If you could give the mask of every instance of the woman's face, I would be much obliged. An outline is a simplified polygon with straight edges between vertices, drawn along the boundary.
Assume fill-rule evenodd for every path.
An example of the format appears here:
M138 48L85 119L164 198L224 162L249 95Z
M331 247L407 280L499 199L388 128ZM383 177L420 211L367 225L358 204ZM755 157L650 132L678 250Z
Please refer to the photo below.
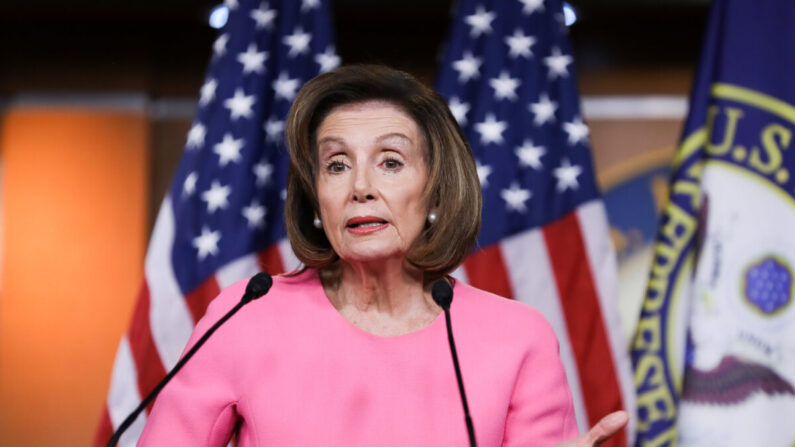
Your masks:
M423 229L428 210L422 196L427 182L424 142L417 123L397 107L382 100L338 106L322 121L316 132L319 162L319 173L316 179L316 187L323 228L333 248L343 261L352 263L404 257L412 243Z

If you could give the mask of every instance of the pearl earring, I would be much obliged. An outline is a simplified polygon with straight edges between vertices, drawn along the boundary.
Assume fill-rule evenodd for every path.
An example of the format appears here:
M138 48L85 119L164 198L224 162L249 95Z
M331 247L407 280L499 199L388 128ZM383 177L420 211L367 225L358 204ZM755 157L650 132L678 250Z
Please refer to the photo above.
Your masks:
M322 222L320 218L316 215L315 216L313 220L313 226L317 229L321 229L322 227Z
M438 216L436 212L434 211L430 211L427 217L427 219L429 224L433 224L437 220Z

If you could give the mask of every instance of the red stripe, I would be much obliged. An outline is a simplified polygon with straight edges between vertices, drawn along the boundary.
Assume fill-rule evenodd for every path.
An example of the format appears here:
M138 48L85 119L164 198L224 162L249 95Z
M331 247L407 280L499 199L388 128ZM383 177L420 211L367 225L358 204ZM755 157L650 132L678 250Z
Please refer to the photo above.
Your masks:
M185 296L185 300L194 320L194 324L199 321L204 314L208 305L220 292L220 288L214 274L210 276L210 277Z
M263 271L273 275L279 274L285 272L285 269L277 244L273 244L258 253L257 253L260 269Z
M142 399L149 393L166 374L151 334L149 317L150 311L150 297L147 283L145 281L141 287L128 334L130 348L136 367L139 392ZM151 403L148 409L151 410Z
M478 250L470 255L464 262L464 267L467 277L468 283L473 286L507 298L513 298L513 293L505 264L498 244L495 244Z
M593 424L608 413L622 409L622 401L619 383L598 298L592 273L576 213L571 213L565 217L544 227L543 230L565 318L571 344L579 371L580 382L589 422ZM624 429L601 446L627 446L626 434Z
M107 407L106 405L103 410L95 436L92 445L94 447L102 447L106 446L112 435L114 431Z

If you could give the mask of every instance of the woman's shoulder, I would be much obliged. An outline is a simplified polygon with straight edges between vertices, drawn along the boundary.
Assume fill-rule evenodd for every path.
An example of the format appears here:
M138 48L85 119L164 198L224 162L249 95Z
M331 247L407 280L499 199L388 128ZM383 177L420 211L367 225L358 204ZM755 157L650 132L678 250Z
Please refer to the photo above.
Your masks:
M245 306L247 313L256 313L274 308L279 309L287 305L299 305L301 301L294 298L301 296L307 296L315 294L319 288L322 288L316 271L310 269L296 273L272 275L272 285L265 294L254 299ZM251 278L247 278L238 281L221 290L218 296L211 301L205 314L207 318L215 317L217 319L227 312L240 302Z
M509 333L518 335L531 333L535 336L548 337L556 339L551 325L543 314L531 305L515 300L506 298L477 288L457 280L454 289L454 302L452 312L459 311L481 326L502 334ZM458 297L459 302L455 303Z

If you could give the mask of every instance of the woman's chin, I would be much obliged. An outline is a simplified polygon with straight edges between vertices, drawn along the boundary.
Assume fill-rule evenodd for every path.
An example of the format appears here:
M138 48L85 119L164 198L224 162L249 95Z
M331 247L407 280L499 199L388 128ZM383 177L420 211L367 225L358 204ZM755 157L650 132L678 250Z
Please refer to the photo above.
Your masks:
M405 251L392 248L378 247L373 247L368 249L351 251L340 255L340 258L345 262L352 265L364 265L368 267L376 267L380 264L385 265L391 261L401 261L405 259Z

